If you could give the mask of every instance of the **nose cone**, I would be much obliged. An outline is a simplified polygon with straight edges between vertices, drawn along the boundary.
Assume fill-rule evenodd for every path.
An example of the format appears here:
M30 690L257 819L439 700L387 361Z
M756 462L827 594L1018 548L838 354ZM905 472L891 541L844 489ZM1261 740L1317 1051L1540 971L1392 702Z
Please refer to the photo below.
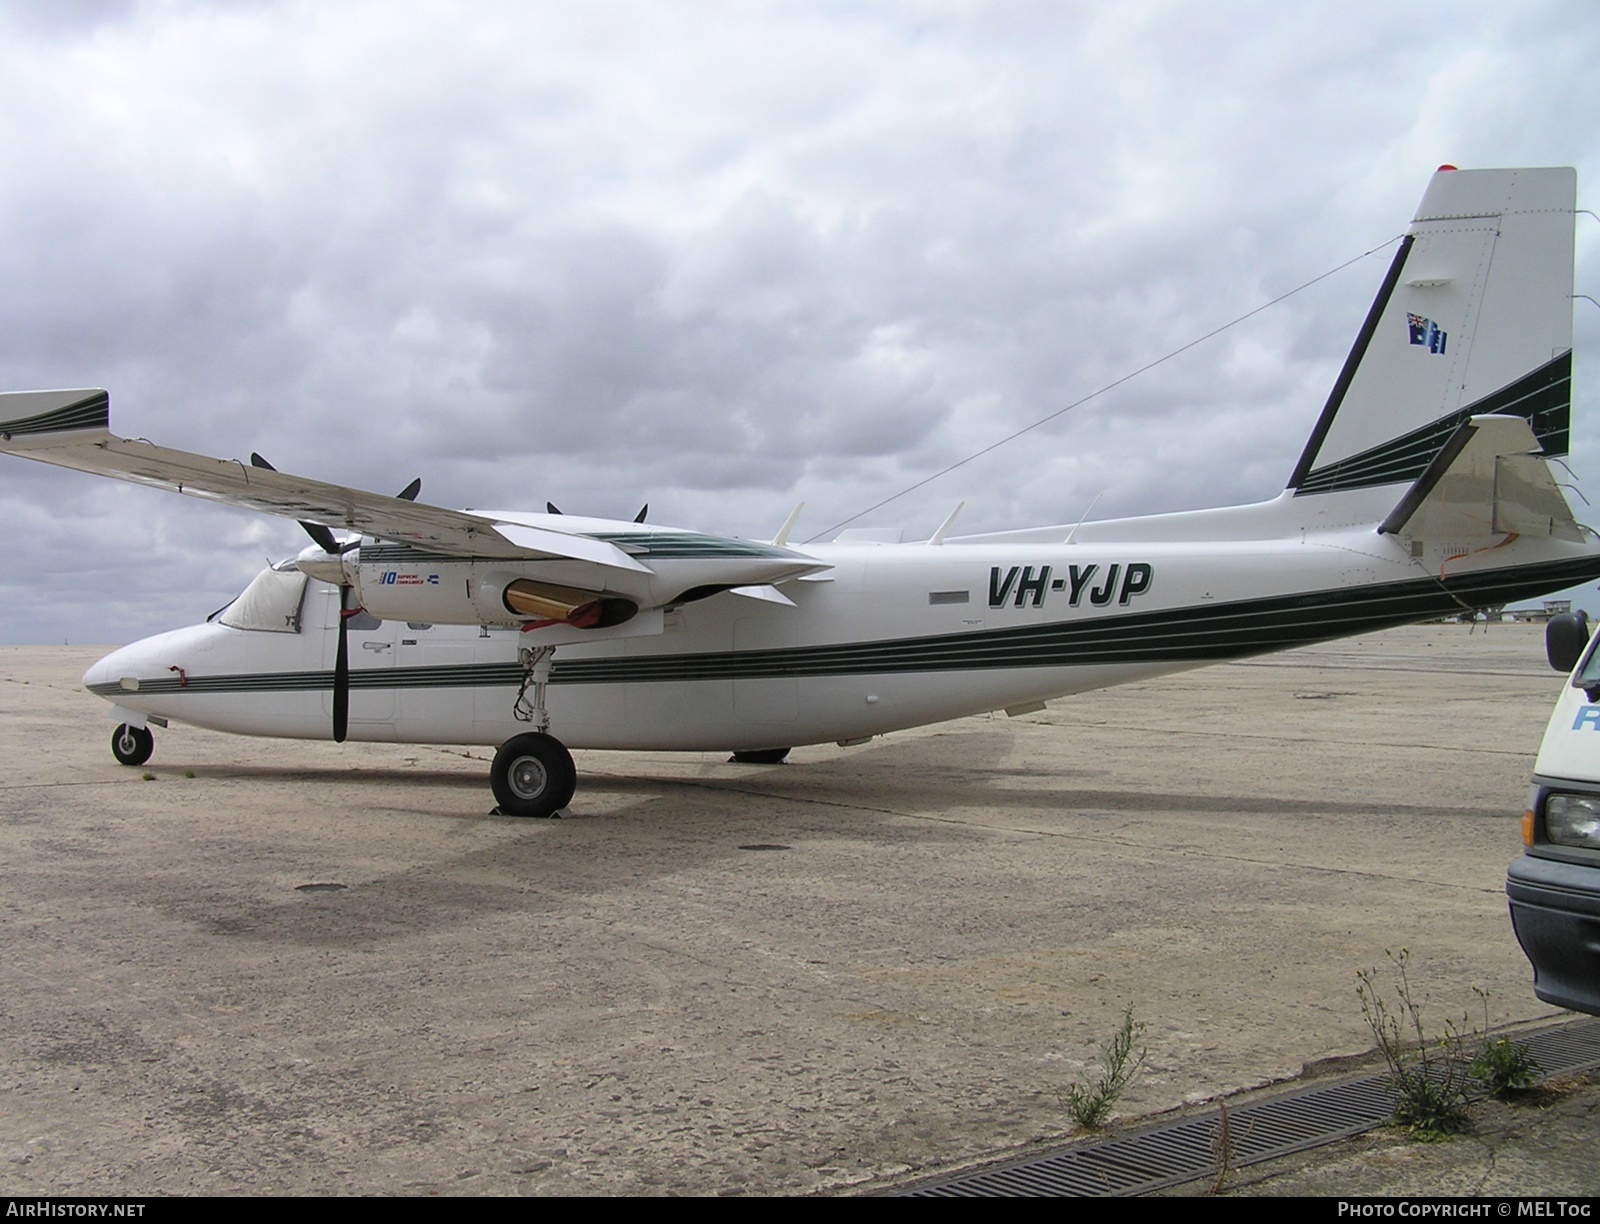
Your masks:
M123 675L137 675L134 671L128 670L130 647L122 647L100 659L87 670L82 679L83 686L99 695L109 697L110 693L104 690L117 686Z
M83 674L83 686L91 689L117 682L117 657L127 646L123 646L122 650L113 651Z
M219 630L208 624L168 632L134 642L110 653L98 661L84 674L83 683L91 692L115 703L126 704L140 693L141 678L146 681L165 678L174 662L194 657Z

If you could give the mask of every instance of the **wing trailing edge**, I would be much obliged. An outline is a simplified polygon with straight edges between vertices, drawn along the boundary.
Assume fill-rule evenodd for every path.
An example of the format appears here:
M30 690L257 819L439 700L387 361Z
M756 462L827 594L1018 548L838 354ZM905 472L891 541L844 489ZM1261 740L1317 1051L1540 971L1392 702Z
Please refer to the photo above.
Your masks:
M623 581L651 575L658 569L636 559L628 547L582 530L569 531L446 508L307 478L237 460L215 458L119 437L109 432L109 396L103 389L77 389L0 394L0 451L96 475L177 492L241 508L352 531L433 554L461 559L577 561L596 566ZM773 582L775 567L803 570L822 568L803 554L768 548L735 576L747 583ZM702 550L742 553L730 539L694 536ZM642 529L665 544L690 537L657 529Z

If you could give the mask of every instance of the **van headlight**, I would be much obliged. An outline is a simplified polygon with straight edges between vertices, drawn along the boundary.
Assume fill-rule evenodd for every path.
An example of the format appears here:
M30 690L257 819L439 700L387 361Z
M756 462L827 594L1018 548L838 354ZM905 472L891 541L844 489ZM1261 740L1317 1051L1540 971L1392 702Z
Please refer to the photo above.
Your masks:
M1557 793L1548 796L1545 805L1545 834L1550 842L1563 845L1600 849L1600 796Z

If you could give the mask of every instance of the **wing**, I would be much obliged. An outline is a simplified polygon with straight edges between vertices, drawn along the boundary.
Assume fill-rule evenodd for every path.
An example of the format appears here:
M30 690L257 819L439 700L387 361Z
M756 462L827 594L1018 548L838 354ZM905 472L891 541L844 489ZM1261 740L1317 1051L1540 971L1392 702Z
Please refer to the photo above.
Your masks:
M263 513L355 530L380 539L410 544L436 554L459 557L581 560L613 569L650 572L621 547L587 536L523 524L502 524L491 518L313 480L233 460L223 460L118 437L109 432L109 396L103 389L0 394L0 451L89 473L169 490Z

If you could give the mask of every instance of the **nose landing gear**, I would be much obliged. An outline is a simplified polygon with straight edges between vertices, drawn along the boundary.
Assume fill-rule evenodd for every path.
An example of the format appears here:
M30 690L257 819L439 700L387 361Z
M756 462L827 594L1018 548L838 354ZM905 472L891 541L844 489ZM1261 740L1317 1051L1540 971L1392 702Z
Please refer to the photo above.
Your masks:
M147 727L132 727L127 724L119 724L111 738L111 749L117 761L126 766L139 766L147 762L153 753L153 735Z

